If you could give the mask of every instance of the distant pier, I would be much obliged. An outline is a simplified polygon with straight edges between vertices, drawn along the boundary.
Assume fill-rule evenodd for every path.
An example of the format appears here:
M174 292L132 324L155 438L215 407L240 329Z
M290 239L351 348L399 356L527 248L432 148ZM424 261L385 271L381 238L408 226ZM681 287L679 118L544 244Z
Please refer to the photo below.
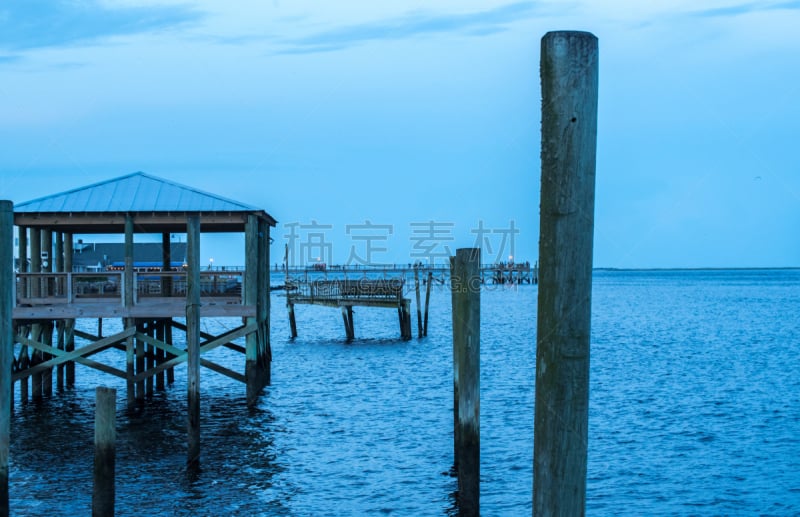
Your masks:
M289 283L307 283L319 279L373 279L377 278L386 279L397 278L409 282L414 278L416 273L422 273L423 283L427 281L427 273L431 273L433 282L444 285L450 278L450 265L394 264L381 264L329 265L320 263L303 266L287 266L275 263L272 267L272 271L285 273ZM480 268L480 280L482 284L498 285L507 284L525 284L534 285L538 283L538 264L531 264L527 261L520 263L510 262L506 263L482 264Z

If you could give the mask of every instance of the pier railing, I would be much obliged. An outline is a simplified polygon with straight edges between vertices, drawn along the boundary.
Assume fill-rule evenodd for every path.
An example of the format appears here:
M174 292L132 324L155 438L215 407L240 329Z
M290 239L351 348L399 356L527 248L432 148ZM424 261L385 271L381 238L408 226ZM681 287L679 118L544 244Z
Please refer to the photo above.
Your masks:
M297 283L292 290L288 291L291 298L306 298L310 300L332 300L363 299L367 298L387 300L402 300L403 294L404 280L399 278L389 279L377 279L361 278L355 279L317 280L306 283Z
M125 287L123 279L124 271L108 271L104 272L19 273L16 276L16 295L17 305L39 305L59 303L73 303L79 301L94 301L116 303L122 303L125 298ZM182 271L133 272L134 304L141 298L155 297L178 298L186 296L186 273ZM201 297L229 297L242 299L243 271L203 271L200 275Z

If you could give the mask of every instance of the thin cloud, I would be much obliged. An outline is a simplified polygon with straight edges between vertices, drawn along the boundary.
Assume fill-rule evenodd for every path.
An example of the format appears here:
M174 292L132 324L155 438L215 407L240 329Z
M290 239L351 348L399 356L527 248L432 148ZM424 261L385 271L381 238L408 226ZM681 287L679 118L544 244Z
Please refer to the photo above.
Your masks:
M508 25L516 21L531 17L537 5L533 2L526 1L514 3L483 11L460 14L441 14L419 11L391 19L348 26L285 41L286 47L278 53L285 54L296 54L334 51L373 41L400 40L422 35L446 33L458 33L475 36L480 36L498 33L506 30Z
M0 49L13 52L90 43L107 37L155 31L196 21L203 15L192 8L178 6L113 8L102 5L96 0L4 0L0 7Z
M800 9L800 1L787 1L785 2L752 2L696 11L692 11L691 15L699 17L716 17L737 16L757 12L779 10L791 10Z

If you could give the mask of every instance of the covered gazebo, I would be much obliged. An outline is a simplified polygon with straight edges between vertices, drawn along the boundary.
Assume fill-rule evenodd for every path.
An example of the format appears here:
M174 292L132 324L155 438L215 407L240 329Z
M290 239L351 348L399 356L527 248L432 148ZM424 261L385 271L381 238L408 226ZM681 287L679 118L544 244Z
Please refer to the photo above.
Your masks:
M187 361L190 414L199 408L199 366L205 367L247 384L247 404L254 404L261 389L270 382L269 299L269 254L270 230L277 222L264 210L139 172L15 205L13 217L20 242L13 314L14 350L11 379L19 385L21 400L41 398L52 390L54 368L58 384L73 384L75 362L126 379L128 404L134 404L171 379L174 366ZM73 235L124 234L125 266L97 272L73 272ZM200 269L200 234L217 232L244 233L244 268L222 271ZM161 234L163 266L138 273L134 267L134 242L136 234ZM202 353L221 346L241 352L245 359L242 373L201 358ZM241 317L242 325L216 337L200 332L200 318L223 316ZM186 262L175 268L175 258L170 256L170 235L186 233ZM94 354L114 347L125 353L125 369L90 359ZM103 318L121 318L123 331L110 336L102 336ZM99 320L97 336L75 328L75 319L92 318ZM185 332L185 341L173 339L174 332ZM244 337L245 347L233 342Z

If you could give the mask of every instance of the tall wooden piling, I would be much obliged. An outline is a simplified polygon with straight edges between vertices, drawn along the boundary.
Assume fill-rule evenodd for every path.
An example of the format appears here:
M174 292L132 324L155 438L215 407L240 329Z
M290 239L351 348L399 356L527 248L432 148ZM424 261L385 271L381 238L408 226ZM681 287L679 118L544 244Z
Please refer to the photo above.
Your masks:
M542 124L539 272L534 440L533 515L584 515L585 507L588 432L591 289L598 84L598 39L588 32L565 32L546 33L541 42Z
M416 304L417 310L418 336L418 338L422 338L424 334L423 328L422 313L421 305L420 286L419 269L415 267L414 271L415 283Z
M30 267L31 273L42 273L42 264L41 229L32 227L30 230L30 242L31 258ZM31 383L30 396L33 401L37 401L42 399L42 375L40 371L31 375ZM41 277L34 277L31 283L31 297L36 298L43 296ZM30 333L31 339L38 342L42 333L42 327L41 323L37 322L31 325ZM33 367L43 361L43 353L35 349L31 351L30 363Z
M127 308L132 307L134 298L133 288L133 274L134 226L132 215L127 214L125 219L124 232L124 261L125 263L123 275L122 291L123 305ZM136 398L136 386L134 380L135 372L135 340L134 336L129 336L126 340L126 382L127 404L129 408L135 405ZM129 328L135 325L135 319L126 317L123 321L123 328ZM98 328L98 336L102 336L102 330ZM99 328L102 320L99 320L98 325Z
M191 469L199 468L200 450L200 297L201 292L200 279L200 220L198 215L189 215L187 219L187 266L186 333L187 359L188 409L188 449L187 466Z
M427 336L428 330L428 317L429 311L430 295L433 275L432 270L428 272L426 287L425 304L424 315L423 332L423 336Z
M5 517L9 515L9 462L11 404L13 395L12 388L13 323L14 290L15 280L14 274L13 241L13 228L14 224L13 203L3 199L0 203L0 516Z
M92 515L97 517L113 516L115 505L115 467L116 451L115 447L116 429L116 389L96 387L96 396L95 427L94 441L95 445L94 468L94 478L92 504Z
M455 447L459 489L458 502L460 515L466 516L479 515L480 477L480 263L480 249L476 248L457 249L456 255L451 262L451 288L453 295L453 329L454 373L457 414L456 429L454 434L456 441Z
M70 273L73 271L73 257L74 245L72 233L64 233L64 271ZM67 319L65 322L65 350L68 352L74 351L74 335L75 319ZM75 361L70 361L66 364L65 373L67 387L73 387L75 380ZM66 286L68 299L72 299L72 294L71 292L72 286L69 281Z

